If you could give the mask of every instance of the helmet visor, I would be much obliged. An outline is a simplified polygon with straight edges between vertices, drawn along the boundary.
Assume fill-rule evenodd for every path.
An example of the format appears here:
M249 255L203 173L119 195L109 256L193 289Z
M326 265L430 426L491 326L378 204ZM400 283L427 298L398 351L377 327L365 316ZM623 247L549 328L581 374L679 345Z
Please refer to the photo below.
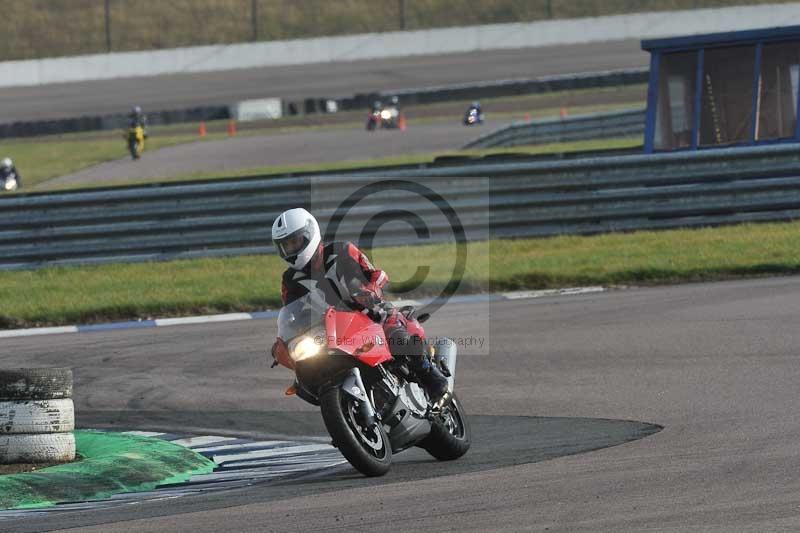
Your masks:
M311 239L311 230L306 226L280 239L272 240L281 258L290 262L294 261L299 253L309 246Z

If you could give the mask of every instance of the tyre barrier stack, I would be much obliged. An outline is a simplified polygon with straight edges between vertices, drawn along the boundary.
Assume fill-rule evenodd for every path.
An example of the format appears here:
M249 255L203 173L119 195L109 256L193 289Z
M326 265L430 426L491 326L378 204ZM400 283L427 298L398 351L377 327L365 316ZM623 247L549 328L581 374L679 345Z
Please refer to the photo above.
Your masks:
M73 386L72 370L64 368L42 368L38 369L18 369L0 370L0 464L39 463L56 463L73 461L75 457Z

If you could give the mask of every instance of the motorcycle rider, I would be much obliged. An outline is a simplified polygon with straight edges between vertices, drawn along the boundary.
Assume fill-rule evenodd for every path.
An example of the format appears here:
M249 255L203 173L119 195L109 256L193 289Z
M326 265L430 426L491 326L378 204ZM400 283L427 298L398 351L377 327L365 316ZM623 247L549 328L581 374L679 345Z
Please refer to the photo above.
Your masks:
M470 105L468 109L467 108L466 116L469 116L472 111L474 110L479 118L479 121L482 117L482 109L480 104L479 101L473 101Z
M362 312L383 326L393 357L407 362L434 402L443 396L447 389L447 380L441 372L425 355L425 345L417 335L409 335L406 318L383 299L383 289L389 281L387 273L374 267L364 253L351 243L345 242L322 243L319 226L315 218L305 209L295 208L283 212L275 221L272 228L272 240L279 254L289 265L282 278L282 301L284 306L315 289L321 289L330 305L344 304L348 308ZM272 351L274 357L276 347L274 344Z
M141 107L137 105L132 108L128 116L129 120L129 127L132 128L141 127L143 130L145 138L147 137L147 119L143 112Z
M22 180L21 175L10 158L6 157L0 163L0 184L4 184L6 180L9 176L14 175L17 183L17 188L22 188Z

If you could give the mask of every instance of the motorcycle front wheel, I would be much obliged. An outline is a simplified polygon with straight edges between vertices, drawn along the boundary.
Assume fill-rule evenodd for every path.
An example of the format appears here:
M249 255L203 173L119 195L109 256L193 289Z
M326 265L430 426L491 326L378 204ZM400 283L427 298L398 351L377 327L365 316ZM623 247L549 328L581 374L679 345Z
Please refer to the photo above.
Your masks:
M358 400L348 394L343 393L339 386L333 386L325 391L320 397L321 412L326 427L333 440L334 444L353 467L366 476L374 477L386 474L390 469L392 458L392 452L389 440L380 423L369 425L364 421L359 409Z

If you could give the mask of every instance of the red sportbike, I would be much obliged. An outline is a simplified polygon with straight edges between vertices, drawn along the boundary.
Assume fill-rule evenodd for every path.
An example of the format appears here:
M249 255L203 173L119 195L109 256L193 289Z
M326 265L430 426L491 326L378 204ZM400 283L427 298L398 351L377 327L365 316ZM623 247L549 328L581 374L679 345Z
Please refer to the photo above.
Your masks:
M422 447L438 460L454 460L465 454L470 446L470 428L461 404L453 392L457 352L455 343L448 338L426 339L421 325L429 316L415 317L413 306L399 309L407 318L409 332L424 340L426 353L448 378L448 392L435 404L429 401L427 394L416 382L408 366L392 357L382 326L361 313L329 306L320 293L312 292L282 308L278 320L278 344L274 354L276 363L293 370L296 375L295 383L286 391L320 408L324 422L333 442L352 466L367 476L381 476L390 469L393 454L414 446Z

